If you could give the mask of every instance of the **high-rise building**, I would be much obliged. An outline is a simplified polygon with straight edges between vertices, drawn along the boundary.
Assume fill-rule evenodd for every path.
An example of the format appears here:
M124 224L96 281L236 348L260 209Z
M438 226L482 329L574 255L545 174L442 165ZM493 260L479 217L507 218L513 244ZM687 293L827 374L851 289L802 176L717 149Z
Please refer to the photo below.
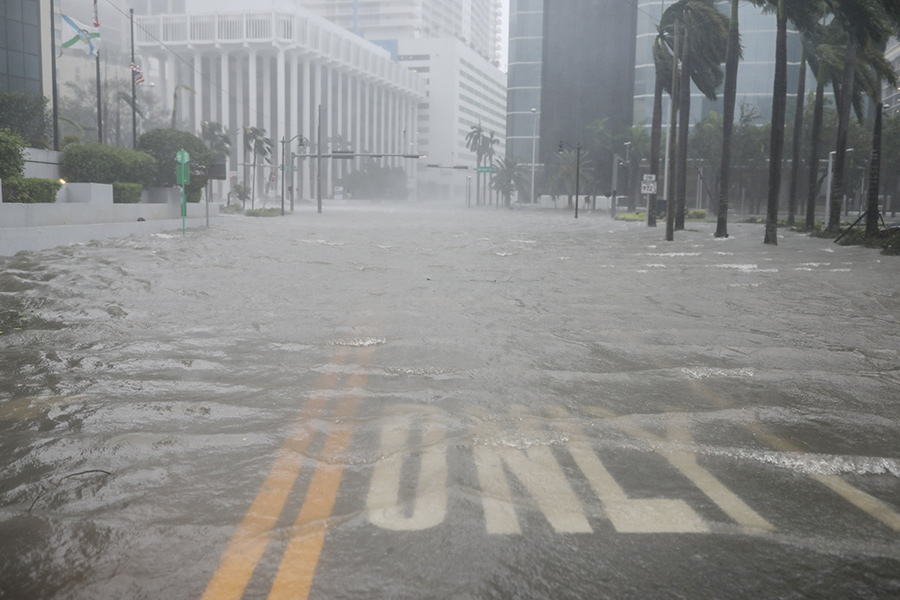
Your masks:
M419 104L416 129L408 134L408 151L426 156L418 164L418 185L421 198L440 199L459 199L465 196L467 179L476 163L476 155L467 147L466 138L473 126L481 126L485 136L496 141L496 156L502 155L505 142L506 118L506 76L457 39L407 39L399 41L399 63L419 73L424 78L426 98Z
M532 164L532 153L536 154L538 165L554 162L559 142L587 147L590 125L605 119L607 130L620 133L632 124L637 6L632 3L613 0L512 0L510 12L509 87L507 126L507 154L526 164ZM611 157L594 157L599 162L612 161Z
M532 164L537 154L537 137L541 106L541 70L543 50L543 22L544 0L510 0L509 30L507 119L506 132L506 155L522 163Z
M429 39L452 38L459 40L482 57L496 65L499 61L501 32L500 21L502 8L500 0L300 0L300 4L341 27L354 32L368 40L378 42L405 39Z
M50 17L49 0L4 0L0 5L0 23L3 27L0 31L0 90L4 91L42 94L47 97L51 96L50 49Z

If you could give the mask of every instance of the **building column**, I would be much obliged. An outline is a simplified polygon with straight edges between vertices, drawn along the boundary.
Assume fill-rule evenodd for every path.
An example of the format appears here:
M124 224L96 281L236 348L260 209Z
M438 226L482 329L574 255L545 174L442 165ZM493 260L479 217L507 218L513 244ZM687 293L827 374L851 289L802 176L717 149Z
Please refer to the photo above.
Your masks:
M330 66L325 69L325 81L324 85L325 99L323 138L323 142L327 147L329 153L333 152L334 148L330 141L333 136L333 130L332 125L334 112L334 108L332 83L332 73L333 69ZM329 159L322 162L323 172L323 196L327 196L332 184L333 160Z
M301 77L302 87L302 103L299 122L304 135L309 141L304 153L308 154L315 140L315 133L312 125L311 110L311 102L312 98L311 93L312 86L311 67L311 63L308 57L304 57L302 64L303 73ZM309 182L311 170L310 165L311 159L302 159L301 162L302 167L303 181ZM300 196L302 200L302 189Z
M312 124L311 133L311 139L316 148L315 154L322 154L325 143L324 127L319 118L319 108L322 104L322 65L318 62L314 62L310 78L313 84L313 105L310 112L310 120ZM318 166L325 161L317 161L315 168L310 170L315 171L315 177L312 177L310 187L312 198L316 198L317 191L316 182L322 179L322 174L318 172ZM319 145L318 132L322 127L322 142L321 146Z
M280 177L276 177L276 185L280 200L281 183L287 189L287 182L282 181L288 173L280 170L281 165L285 164L285 158L282 154L280 140L293 137L287 134L286 95L285 62L285 56L284 49L279 47L276 56L276 107L275 130L270 136L278 148L275 152L276 160L276 173L280 173Z
M202 124L204 120L203 107L204 89L203 66L203 57L199 52L194 54L193 60L194 64L194 89L196 93L192 94L193 102L193 131L202 131Z
M287 138L290 138L296 135L305 133L299 119L300 108L299 103L300 76L299 69L299 57L296 50L291 52L289 67L290 81L289 85L290 89L290 102L288 113L290 115ZM291 167L289 181L296 197L298 192L297 185L297 172L296 168L299 161L294 159L291 148L298 147L300 140L298 139L287 145L287 159Z

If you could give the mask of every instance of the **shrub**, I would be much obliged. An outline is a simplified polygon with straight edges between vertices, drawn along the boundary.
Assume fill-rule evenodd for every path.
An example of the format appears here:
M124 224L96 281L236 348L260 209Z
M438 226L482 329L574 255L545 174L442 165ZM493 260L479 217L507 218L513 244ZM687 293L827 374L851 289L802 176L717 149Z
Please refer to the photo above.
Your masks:
M176 155L182 148L190 154L190 182L186 187L187 202L200 202L202 191L208 179L208 171L211 161L211 155L209 150L200 138L190 133L172 129L155 129L142 134L138 144L139 149L151 155L156 159L157 167L153 182L154 186L171 187L176 185Z
M52 121L48 109L49 99L40 94L36 94L20 92L0 92L0 128L8 128L22 137L30 148L48 148L48 140L52 135Z
M8 129L0 129L0 179L5 180L15 177L21 177L24 171L25 160L24 157L24 147L25 143L22 137Z
M706 210L690 210L687 215L687 219L696 220L704 220L706 217Z
M93 143L68 145L64 148L63 176L67 181L111 184L117 182L135 183L147 186L152 184L157 164L153 157L143 152Z
M257 209L247 210L245 213L246 216L257 217L272 217L281 216L281 208L267 208L265 209Z
M62 185L60 181L52 179L30 178L11 177L3 181L3 201L11 203L54 203L56 199L56 194Z
M142 184L119 182L113 182L113 202L119 204L134 204L140 202L143 190Z

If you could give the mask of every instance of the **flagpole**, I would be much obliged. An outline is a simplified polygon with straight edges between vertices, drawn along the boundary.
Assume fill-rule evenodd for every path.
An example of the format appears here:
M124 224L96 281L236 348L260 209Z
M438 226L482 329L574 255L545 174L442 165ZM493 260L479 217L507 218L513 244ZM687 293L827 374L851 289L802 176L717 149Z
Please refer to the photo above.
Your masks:
M136 149L137 143L137 131L136 108L136 88L135 73L132 67L135 65L134 44L134 9L130 9L131 43L131 61L132 65L130 68L131 72L132 104L132 123L133 149Z
M97 117L98 121L98 139L99 143L103 144L102 113L102 95L101 72L99 46L96 51L96 83L98 111ZM99 26L97 0L93 0L94 16L94 27L99 30Z
M50 0L50 6L51 52L51 67L52 75L51 79L52 93L52 109L53 131L53 147L54 151L59 151L58 89L57 80L56 50L55 27L55 4L54 0Z

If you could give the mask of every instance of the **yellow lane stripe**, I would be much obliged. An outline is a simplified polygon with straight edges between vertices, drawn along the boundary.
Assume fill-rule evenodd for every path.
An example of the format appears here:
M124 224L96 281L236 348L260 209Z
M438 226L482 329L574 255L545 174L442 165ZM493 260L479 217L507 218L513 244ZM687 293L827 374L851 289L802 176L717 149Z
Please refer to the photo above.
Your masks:
M269 600L291 599L303 600L308 597L328 527L328 523L342 477L343 464L339 461L327 462L323 461L315 472L303 505L294 526L292 535L269 594ZM327 439L321 455L326 459L338 455L349 446L353 430L351 423L337 423ZM340 419L354 415L361 400L359 394L351 391L342 401L334 417ZM352 376L347 385L351 390L364 386L367 378L365 372Z
M295 423L291 434L280 450L272 467L256 498L232 537L216 571L202 596L202 600L240 600L256 566L263 554L271 536L271 530L278 518L302 466L303 456L312 438L303 427L309 420L321 412L328 398L326 391L336 386L339 378L339 373L326 373L320 376L314 393L307 403L304 417ZM349 350L345 347L340 347L329 364L339 364L345 361Z
M900 513L896 512L891 506L877 498L857 488L836 475L823 475L819 474L812 477L848 501L895 531L900 531ZM779 436L756 423L744 425L749 431L774 449L784 452L804 453L805 451L792 441ZM730 403L707 387L692 381L692 387L702 396L716 405L728 408L733 407Z

